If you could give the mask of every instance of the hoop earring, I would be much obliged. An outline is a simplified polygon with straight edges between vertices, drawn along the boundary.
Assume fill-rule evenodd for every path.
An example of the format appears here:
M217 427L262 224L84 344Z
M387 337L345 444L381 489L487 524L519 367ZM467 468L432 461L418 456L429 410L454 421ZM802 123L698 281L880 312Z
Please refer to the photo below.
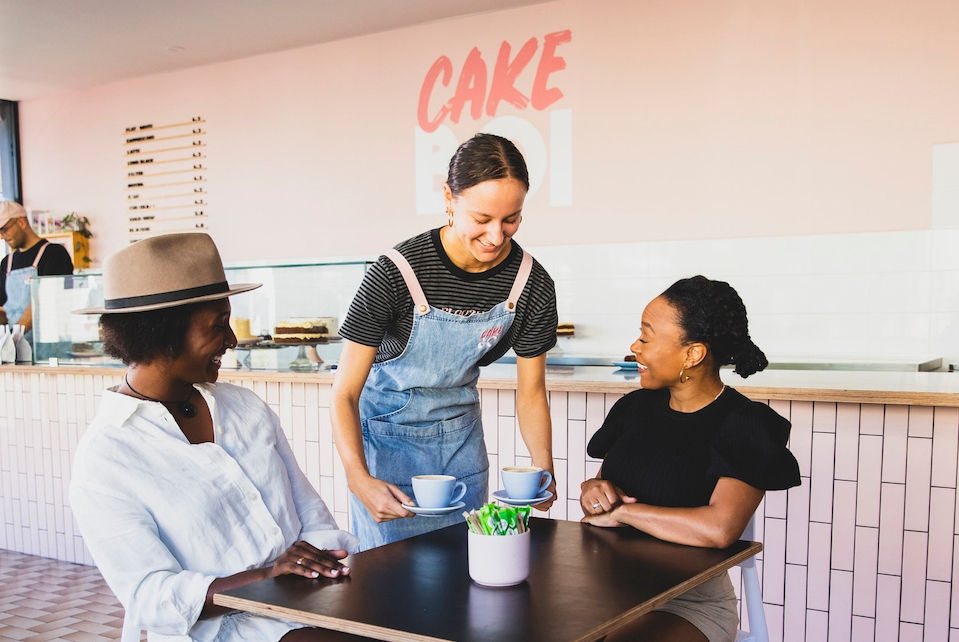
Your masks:
M685 373L685 368L682 368L679 374L679 379L680 383L685 383L687 382L692 378L687 375L683 374Z

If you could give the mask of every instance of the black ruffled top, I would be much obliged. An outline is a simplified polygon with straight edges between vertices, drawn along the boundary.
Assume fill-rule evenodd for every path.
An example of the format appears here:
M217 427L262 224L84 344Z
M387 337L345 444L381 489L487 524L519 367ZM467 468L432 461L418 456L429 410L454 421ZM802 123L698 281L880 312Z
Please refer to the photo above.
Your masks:
M715 401L698 411L691 413L679 412L669 408L669 390L637 390L622 397L611 409L602 426L590 439L587 450L591 457L604 459L602 476L642 503L674 507L693 507L707 505L720 476L736 478L760 490L780 490L800 485L798 462L786 446L791 424L765 404L752 401L728 386Z

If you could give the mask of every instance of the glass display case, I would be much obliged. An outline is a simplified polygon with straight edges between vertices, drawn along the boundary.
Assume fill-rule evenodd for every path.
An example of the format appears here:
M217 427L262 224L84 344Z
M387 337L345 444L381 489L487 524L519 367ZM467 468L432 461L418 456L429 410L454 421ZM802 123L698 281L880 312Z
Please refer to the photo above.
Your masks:
M239 346L224 357L223 368L314 371L335 367L341 348L338 327L371 262L365 261L341 261L280 264L242 264L225 267L229 283L263 283L261 288L231 297L233 327L238 337ZM34 363L41 364L100 365L120 363L104 354L98 328L98 315L72 315L73 310L102 306L103 299L102 273L87 272L82 274L33 278L31 285L34 326L33 345Z

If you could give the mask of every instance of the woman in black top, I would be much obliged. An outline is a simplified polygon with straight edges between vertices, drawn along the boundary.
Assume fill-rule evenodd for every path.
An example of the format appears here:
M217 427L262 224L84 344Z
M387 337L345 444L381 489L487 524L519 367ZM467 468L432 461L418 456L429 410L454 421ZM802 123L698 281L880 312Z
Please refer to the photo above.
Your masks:
M664 540L690 545L723 548L737 541L767 490L785 489L800 484L798 464L786 447L791 424L766 405L751 401L720 381L719 368L734 363L736 373L744 377L766 368L767 358L749 337L745 307L736 291L726 283L698 276L678 281L647 305L642 316L641 334L630 350L636 355L642 388L618 400L587 447L589 455L605 459L597 478L582 482L583 521L599 526L631 526ZM661 607L608 639L734 640L738 623L735 595L728 577L723 575Z

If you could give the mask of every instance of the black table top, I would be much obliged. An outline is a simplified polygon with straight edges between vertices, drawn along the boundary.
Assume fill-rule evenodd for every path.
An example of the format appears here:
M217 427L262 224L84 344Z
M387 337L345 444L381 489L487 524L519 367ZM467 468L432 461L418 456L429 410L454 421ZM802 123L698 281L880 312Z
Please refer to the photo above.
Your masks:
M215 604L383 640L597 640L617 626L647 612L759 552L762 544L742 541L722 550L685 546L664 542L629 528L599 528L577 522L532 518L530 575L527 581L513 587L489 588L475 584L468 575L467 528L464 523L359 553L345 561L353 569L349 577L333 580L285 576L264 580L215 595Z

